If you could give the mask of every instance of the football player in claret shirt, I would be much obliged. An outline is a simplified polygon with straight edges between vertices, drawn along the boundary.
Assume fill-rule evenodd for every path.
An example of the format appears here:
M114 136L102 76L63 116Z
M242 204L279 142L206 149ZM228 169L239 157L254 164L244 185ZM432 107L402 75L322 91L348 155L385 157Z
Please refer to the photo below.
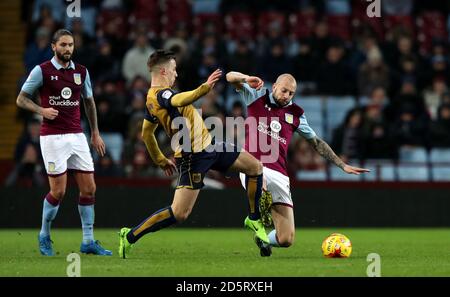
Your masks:
M51 46L55 56L50 60L34 67L22 88L17 100L18 106L43 116L40 134L40 144L45 167L48 175L50 190L43 201L42 227L38 237L40 251L42 255L53 256L54 252L50 235L50 227L57 214L59 206L65 194L67 179L67 170L72 170L79 189L79 198L78 207L81 220L83 237L80 249L81 253L112 256L111 251L104 249L94 238L93 230L94 220L94 209L96 185L94 179L94 166L88 143L80 125L80 104L83 102L91 130L91 144L98 154L103 156L105 152L105 144L100 136L97 124L96 109L88 70L83 66L71 60L74 49L74 40L71 32L61 28L54 34ZM30 98L38 91L41 105L36 104Z
M290 188L290 183L287 171L287 158L288 146L294 133L298 133L308 141L320 155L349 174L359 174L370 171L363 168L354 167L346 164L335 154L328 144L317 136L313 129L309 126L303 109L292 101L296 92L297 84L295 78L289 74L283 74L278 77L271 91L263 87L263 82L259 77L251 76L237 72L229 72L226 76L228 82L233 84L247 106L247 117L252 117L256 119L256 127L245 125L245 149L262 162L264 167L263 172L267 190L272 194L272 205L270 209L275 229L268 234L269 240L268 245L255 237L256 245L260 248L260 256L271 256L271 247L288 247L293 244L295 233L295 227L292 198ZM267 138L276 149L263 152L261 148ZM245 176L241 175L241 180L244 187Z

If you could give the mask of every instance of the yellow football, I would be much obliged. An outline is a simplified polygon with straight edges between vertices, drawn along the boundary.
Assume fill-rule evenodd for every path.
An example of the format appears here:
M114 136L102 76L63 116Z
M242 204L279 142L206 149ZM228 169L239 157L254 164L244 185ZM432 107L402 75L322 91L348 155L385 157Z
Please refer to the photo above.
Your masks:
M341 257L345 258L350 256L352 251L352 246L351 242L348 237L342 234L338 233L334 233L325 238L322 244L322 251L324 256L332 258L333 257Z

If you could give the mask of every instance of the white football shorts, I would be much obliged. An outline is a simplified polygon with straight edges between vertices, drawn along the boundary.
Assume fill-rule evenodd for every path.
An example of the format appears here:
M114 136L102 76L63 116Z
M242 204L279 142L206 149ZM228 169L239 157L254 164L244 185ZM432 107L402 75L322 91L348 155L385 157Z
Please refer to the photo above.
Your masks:
M86 137L83 133L70 133L66 134L61 134L40 136L40 143L43 159L48 176L58 176L64 174L68 169L88 173L94 172L94 166L88 143Z
M263 176L266 181L267 185L267 190L271 193L273 201L272 205L273 204L277 205L284 205L289 207L293 207L293 202L291 196L290 186L290 182L289 177L275 170L263 167ZM240 173L240 179L243 186L245 189L245 174Z

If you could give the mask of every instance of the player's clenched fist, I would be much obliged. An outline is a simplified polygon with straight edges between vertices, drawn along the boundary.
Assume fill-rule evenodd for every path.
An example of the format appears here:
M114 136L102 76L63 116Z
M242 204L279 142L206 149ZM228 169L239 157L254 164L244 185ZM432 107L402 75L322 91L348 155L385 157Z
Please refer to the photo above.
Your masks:
M51 120L55 119L58 115L59 111L55 109L50 107L51 108L42 108L42 109L41 113L44 118Z
M263 80L258 77L254 76L250 76L246 78L245 81L250 87L255 89L258 90L262 88L264 84Z

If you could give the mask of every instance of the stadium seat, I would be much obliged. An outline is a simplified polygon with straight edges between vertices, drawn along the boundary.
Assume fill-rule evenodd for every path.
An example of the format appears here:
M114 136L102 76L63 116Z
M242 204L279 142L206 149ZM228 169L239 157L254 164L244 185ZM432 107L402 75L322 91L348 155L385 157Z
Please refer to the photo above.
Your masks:
M398 180L401 181L429 181L429 169L427 165L420 165L404 164L400 164L397 166L398 176Z
M326 18L329 30L330 35L336 37L338 37L344 40L350 40L351 35L350 30L350 17L346 15L328 15Z
M308 114L311 112L322 112L323 110L323 106L322 97L310 96L304 96L302 97L297 97L294 102L301 107L302 107L306 114Z
M161 20L162 26L161 33L169 36L173 34L178 25L181 23L188 27L190 29L191 22L192 16L192 8L190 2L186 0L178 1L180 0L168 0L164 2L163 9Z
M311 10L312 11L301 11L296 13L290 14L288 19L289 27L289 33L296 37L298 39L310 37L312 35L314 27L316 23L316 15L315 11Z
M327 179L327 175L325 170L301 170L297 172L296 176L297 180L302 181L324 181Z
M326 131L327 139L331 139L332 133L336 127L343 123L345 117L350 110L355 107L356 101L354 97L349 96L347 97L330 97L326 99L325 106Z
M337 167L333 165L330 165L329 170L330 168L330 179L333 181L361 181L362 179L362 175L346 174L342 169ZM353 166L359 166L361 165L356 162L350 161L349 164Z
M280 29L284 32L282 33L285 34L286 22L286 18L284 14L279 12L273 11L264 11L266 12L261 12L258 17L258 29L257 27L258 32L256 33L264 35L265 36L268 34L270 26L274 23L278 23L280 25Z
M108 32L113 29L107 29L114 25L114 33L121 37L125 38L128 31L128 26L127 17L126 13L121 11L111 10L103 10L100 14L98 19L98 23L100 30L104 32Z
M225 16L225 20L226 32L230 37L231 39L235 39L246 38L253 39L255 36L255 22L253 17L250 13L242 12L233 12Z
M450 165L450 148L432 148L430 152L430 162L433 163L449 163Z
M215 27L218 33L222 33L223 31L222 19L220 15L218 14L210 13L212 14L196 14L193 19L193 25L194 33L198 35L203 35L204 32L208 25L211 25Z
M402 162L420 163L424 163L428 162L428 154L425 148L421 147L401 147L399 150L399 160Z
M394 164L391 160L366 160L364 166L366 168L370 169L371 172L363 174L363 180L368 181L396 181L396 168Z
M432 181L446 182L450 182L450 165L435 165L437 164L433 165L431 170L432 172Z

